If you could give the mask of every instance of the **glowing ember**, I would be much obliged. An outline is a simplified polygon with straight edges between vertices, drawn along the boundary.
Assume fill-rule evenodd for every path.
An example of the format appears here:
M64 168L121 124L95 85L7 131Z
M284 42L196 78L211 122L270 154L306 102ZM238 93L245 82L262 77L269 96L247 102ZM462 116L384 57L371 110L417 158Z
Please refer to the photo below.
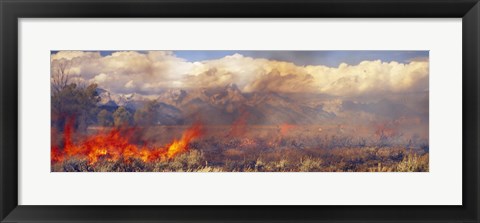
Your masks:
M100 159L104 159L110 161L116 161L122 159L127 161L131 159L140 159L145 162L152 162L161 159L169 159L174 157L178 154L188 151L188 146L190 141L201 135L201 124L195 124L184 132L180 140L175 140L170 144L165 147L155 147L151 148L145 145L140 147L129 142L128 137L118 129L114 129L106 133L100 133L88 137L80 143L74 144L71 138L73 131L73 121L70 120L66 122L64 134L65 138L63 151L59 150L58 148L52 147L51 152L51 158L52 162L61 162L67 158L76 156L88 159L89 164L94 164Z

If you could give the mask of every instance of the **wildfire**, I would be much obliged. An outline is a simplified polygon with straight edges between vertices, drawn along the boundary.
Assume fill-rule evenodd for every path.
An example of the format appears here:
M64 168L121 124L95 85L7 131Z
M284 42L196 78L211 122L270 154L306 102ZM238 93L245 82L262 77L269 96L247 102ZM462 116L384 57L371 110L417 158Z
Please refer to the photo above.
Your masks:
M194 139L200 136L201 132L201 124L195 124L185 131L180 139L176 139L171 143L164 147L158 147L138 146L129 142L128 137L118 129L113 129L108 132L98 132L100 133L88 137L79 143L73 143L71 136L73 132L73 123L70 119L65 125L64 138L64 149L62 150L52 146L51 155L52 162L61 162L67 158L76 156L83 157L88 159L89 164L94 164L100 159L105 159L109 161L116 161L120 159L126 160L135 159L140 159L146 162L152 162L161 159L170 159L176 156L176 155L187 151L189 143Z

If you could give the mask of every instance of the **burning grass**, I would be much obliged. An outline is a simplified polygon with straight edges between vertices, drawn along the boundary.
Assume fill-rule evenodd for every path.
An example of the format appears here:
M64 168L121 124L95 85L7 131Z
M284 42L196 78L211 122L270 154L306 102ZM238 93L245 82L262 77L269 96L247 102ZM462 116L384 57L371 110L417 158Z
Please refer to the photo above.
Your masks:
M198 123L193 125L183 133L180 139L175 139L170 143L163 147L150 147L146 145L138 146L129 141L132 136L135 129L112 129L108 131L101 131L96 134L87 137L77 144L72 141L73 121L69 120L66 124L64 135L64 145L62 151L56 147L52 147L51 156L52 163L56 163L73 158L87 159L87 164L91 166L97 163L100 159L112 162L120 161L127 163L133 160L140 160L145 163L154 162L161 160L171 159L178 154L185 152L190 141L197 137L201 134L201 127Z
M394 146L364 145L353 140L342 139L338 137L323 137L311 138L285 137L266 139L262 137L229 138L212 136L206 137L200 137L201 126L194 125L184 131L181 138L161 147L143 145L137 146L129 142L124 136L132 133L113 130L88 136L80 143L71 141L66 137L65 144L66 148L58 159L58 154L52 152L52 172L75 172L79 171L100 172L429 172L428 166L429 158L428 149L403 146ZM347 141L350 146L343 146Z
M56 172L172 172L429 172L429 154L427 145L413 146L410 140L400 140L398 144L392 142L385 146L385 140L379 142L372 139L354 138L347 136L313 134L309 135L290 134L289 132L299 127L281 126L279 130L263 129L268 132L276 132L278 137L265 137L269 134L257 134L229 137L232 133L226 128L219 128L215 131L203 131L204 127L198 124L186 128L180 127L117 130L119 129L100 130L93 134L75 138L71 136L72 132L66 128L62 150L52 146L52 162L51 171ZM161 140L146 143L147 139L142 138L137 139L137 134L149 138L153 136L166 136ZM164 140L178 137L178 139L165 143Z
M82 159L79 157L73 157L52 165L52 171L57 172L428 172L428 153L419 154L414 152L403 149L385 148L360 148L350 149L335 149L330 151L326 151L317 157L298 154L292 157L287 157L277 152L268 153L258 157L246 157L240 160L233 157L229 157L223 162L209 162L205 153L198 150L192 150L179 155L171 159L160 159L155 162L145 162L138 158L131 158L127 161L121 159L117 160L100 159L94 164L89 163L87 159ZM271 157L282 157L279 159L274 159ZM358 157L352 154L361 155Z

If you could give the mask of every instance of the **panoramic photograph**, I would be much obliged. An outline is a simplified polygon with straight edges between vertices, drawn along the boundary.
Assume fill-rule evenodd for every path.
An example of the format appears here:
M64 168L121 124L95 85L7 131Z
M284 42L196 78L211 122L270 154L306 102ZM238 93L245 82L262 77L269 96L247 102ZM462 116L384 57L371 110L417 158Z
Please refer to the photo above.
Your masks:
M147 51L123 50L101 51L94 50L80 51L50 51L51 121L51 172L429 172L429 51L353 51L345 50L311 51L180 50L176 51L156 50Z

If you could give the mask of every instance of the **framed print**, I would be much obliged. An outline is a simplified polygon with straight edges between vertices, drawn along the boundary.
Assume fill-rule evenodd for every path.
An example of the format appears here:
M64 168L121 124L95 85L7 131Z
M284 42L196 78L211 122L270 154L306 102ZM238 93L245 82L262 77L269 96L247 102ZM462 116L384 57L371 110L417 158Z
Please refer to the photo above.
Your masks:
M348 172L429 172L428 101L428 51L170 51L93 51L51 51L51 172L89 171L100 172ZM337 69L321 65L300 67L296 65L327 57ZM368 61L367 57L408 58L406 63ZM354 67L340 62L354 59L362 62ZM83 70L98 69L90 75ZM132 63L129 67L115 64ZM274 58L284 58L281 63ZM391 83L381 83L388 78ZM358 81L362 84L352 88ZM89 65L99 64L98 68ZM380 95L376 92L389 92Z
M165 222L206 221L239 222L313 221L446 222L478 222L479 199L478 104L479 5L477 1L420 0L416 1L269 1L265 2L209 1L46 1L1 1L2 22L0 143L1 155L1 193L0 214L2 222Z

